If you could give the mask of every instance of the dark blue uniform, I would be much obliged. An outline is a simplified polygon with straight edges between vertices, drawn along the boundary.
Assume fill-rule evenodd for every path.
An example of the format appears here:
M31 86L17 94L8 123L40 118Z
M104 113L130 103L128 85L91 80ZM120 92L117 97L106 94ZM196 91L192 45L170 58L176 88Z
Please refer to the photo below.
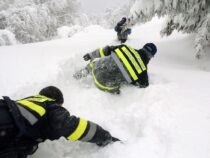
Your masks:
M101 127L94 123L89 121L75 116L71 116L69 112L63 107L55 103L56 102L52 99L44 96L38 95L15 101L8 99L0 100L0 158L16 158L20 158L25 157L29 154L35 152L39 143L44 141L48 139L50 140L54 140L58 139L63 136L68 140L77 141L77 140L86 142L95 143L100 146L106 145L112 141L111 135Z
M145 51L146 50L141 49L137 50L133 48L126 45L119 45L117 46L107 46L103 48L98 49L92 52L87 54L87 55L92 62L89 64L83 69L74 74L74 77L77 79L84 77L91 73L97 87L105 91L116 93L119 93L120 85L129 83L140 87L140 88L144 88L148 86L149 86L149 82L147 70L147 66L150 60L147 55ZM101 58L98 60L93 60L97 58Z

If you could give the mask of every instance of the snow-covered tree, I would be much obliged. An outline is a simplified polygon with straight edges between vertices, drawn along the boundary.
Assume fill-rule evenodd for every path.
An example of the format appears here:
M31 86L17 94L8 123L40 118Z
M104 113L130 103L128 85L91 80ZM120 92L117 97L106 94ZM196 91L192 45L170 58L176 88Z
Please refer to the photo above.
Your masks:
M8 30L0 30L0 46L5 45L11 45L16 44L16 42L15 35L11 32Z
M127 17L129 14L129 9L130 11L129 5L124 5L117 8L115 8L109 9L111 8L106 9L103 17L103 23L107 26L113 28L116 24L118 22L123 18L121 17Z
M64 25L72 23L73 19L74 21L75 12L76 14L79 7L79 6L78 2L75 0L46 0L45 4L50 11L52 16L55 16L58 21L58 25Z
M102 25L102 26L110 28L114 28L114 27L117 23L118 22L123 18L121 17L128 17L130 10L131 7L133 3L133 0L132 0L127 4L122 4L117 7L113 8L107 8L104 13L100 16L94 19L97 19L98 24Z
M6 17L7 24L6 28L13 32L14 33L16 38L22 43L27 43L41 41L45 40L55 35L57 26L55 18L50 16L49 11L46 7L40 8L38 8L34 6L27 6L25 7L11 10L10 14Z
M78 0L21 0L1 0L0 5L0 29L4 30L8 30L15 34L15 38L21 43L25 43L41 41L53 38L57 33L57 28L66 25L72 25L81 23L85 19L83 15L78 11L80 8L80 4Z
M185 33L195 33L196 35L195 43L196 51L196 57L199 58L205 54L205 47L210 45L210 8L210 0L146 0L148 1L140 0L136 0L133 5L130 12L130 17L133 23L150 21L152 17L156 15L161 16L167 15L167 21L165 26L161 32L161 36L169 35L175 30L181 31Z

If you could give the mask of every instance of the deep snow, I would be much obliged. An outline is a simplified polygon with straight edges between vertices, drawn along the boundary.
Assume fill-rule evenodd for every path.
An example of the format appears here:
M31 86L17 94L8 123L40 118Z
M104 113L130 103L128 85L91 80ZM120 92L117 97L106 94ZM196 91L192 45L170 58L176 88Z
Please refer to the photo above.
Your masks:
M101 125L106 129L110 131L112 135L121 139L125 143L115 143L103 148L99 148L93 144L77 142L69 142L64 139L52 142L48 141L40 145L39 149L31 158L38 158L43 157L60 158L139 158L210 158L210 94L209 90L210 84L209 62L199 62L194 59L193 35L184 35L176 32L168 38L161 38L159 34L163 21L156 18L150 22L141 26L135 26L127 43L136 48L140 48L147 42L153 42L157 44L158 48L158 52L154 59L148 65L150 81L150 86L145 89L140 89L136 87L127 86L123 87L120 95L114 95L101 91L95 87L91 77L77 81L72 78L73 73L86 65L82 58L84 54L102 46L119 44L116 39L116 33L112 30L107 30L98 26L90 26L84 29L70 38L63 39L33 44L8 46L0 47L0 66L1 70L0 87L0 91L1 95L8 95L15 99L19 99L26 96L36 94L44 86L53 85L57 86L63 91L65 99L65 107L74 115L88 119Z

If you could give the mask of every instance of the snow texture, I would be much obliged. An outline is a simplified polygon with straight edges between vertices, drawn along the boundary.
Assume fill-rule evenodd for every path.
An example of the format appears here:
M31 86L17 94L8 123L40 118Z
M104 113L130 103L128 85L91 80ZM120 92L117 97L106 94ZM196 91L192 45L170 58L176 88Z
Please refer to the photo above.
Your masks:
M78 25L86 25L87 21L87 17L79 11L80 7L78 0L58 0L60 1L54 0L4 0L0 2L0 30L8 30L14 34L16 39L20 43L29 43L42 41L51 39L58 35L56 33L57 28L61 27L65 25L70 26L77 24ZM8 43L4 44L5 45ZM12 44L14 43L9 43Z
M160 16L167 16L167 20L161 32L161 35L164 36L164 35L169 36L175 30L181 31L184 33L196 33L195 40L195 47L196 51L195 55L198 59L205 58L207 53L206 48L210 46L210 15L209 17L210 11L210 0L192 0L188 1L184 0L146 0L148 1L140 0L135 0L135 2L131 8L130 13L130 18L133 24L138 22L143 23L152 19L155 15Z
M133 27L133 32L126 43L136 48L140 48L147 42L153 42L158 46L158 51L155 57L151 61L148 66L150 81L150 86L145 89L140 89L136 87L128 86L122 87L121 95L113 95L99 90L95 86L91 77L78 81L72 77L73 73L88 64L81 58L84 54L102 46L119 44L114 30L108 30L96 25L85 28L80 32L75 34L70 38L51 41L33 44L8 46L0 47L0 66L1 70L0 87L0 95L10 95L14 99L18 99L35 94L42 88L49 85L54 85L59 87L63 91L65 99L65 107L73 114L94 121L110 131L112 135L121 139L123 143L117 143L111 144L104 148L100 148L93 144L78 142L71 142L67 141L63 138L57 141L47 141L39 145L39 149L31 158L114 158L194 158L210 158L210 95L209 91L210 83L209 62L205 66L195 61L192 54L195 53L193 46L194 35L185 35L175 32L169 37L161 38L159 34L163 21L156 18L150 22L140 26Z
M13 45L17 43L15 37L15 35L11 32L8 30L0 30L0 46L7 45Z

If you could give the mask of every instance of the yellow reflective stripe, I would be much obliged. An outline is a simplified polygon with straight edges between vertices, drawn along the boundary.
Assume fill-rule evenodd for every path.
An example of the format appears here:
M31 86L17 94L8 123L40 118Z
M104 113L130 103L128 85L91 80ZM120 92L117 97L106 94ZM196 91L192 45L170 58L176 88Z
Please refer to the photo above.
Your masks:
M70 140L75 141L79 139L84 133L87 127L88 122L87 121L87 120L80 118L79 124L78 125L75 131L69 136L68 137L67 139Z
M124 56L122 52L121 52L119 48L118 48L115 50L118 56L123 62L129 72L131 76L134 80L137 80L138 78L130 64Z
M43 116L46 112L46 110L41 106L27 100L20 100L16 102L19 103L22 105L23 105L36 112L41 116Z
M119 88L120 87L109 87L105 86L98 82L94 74L93 69L92 71L92 75L96 85L103 90L107 91L111 91Z
M137 52L131 47L129 47L129 48L135 56L137 59L143 71L147 70L146 69L146 67L141 58L138 52Z
M133 56L130 52L126 47L123 47L122 49L129 58L132 63L133 64L135 68L139 75L142 71L140 67Z
M104 55L104 53L103 48L101 48L99 49L100 57L103 57Z
M56 101L52 99L44 96L38 95L35 96L30 98L28 98L24 100L33 101L39 102L52 101Z
M92 61L90 64L89 62L89 66L92 70L94 64L93 63Z

